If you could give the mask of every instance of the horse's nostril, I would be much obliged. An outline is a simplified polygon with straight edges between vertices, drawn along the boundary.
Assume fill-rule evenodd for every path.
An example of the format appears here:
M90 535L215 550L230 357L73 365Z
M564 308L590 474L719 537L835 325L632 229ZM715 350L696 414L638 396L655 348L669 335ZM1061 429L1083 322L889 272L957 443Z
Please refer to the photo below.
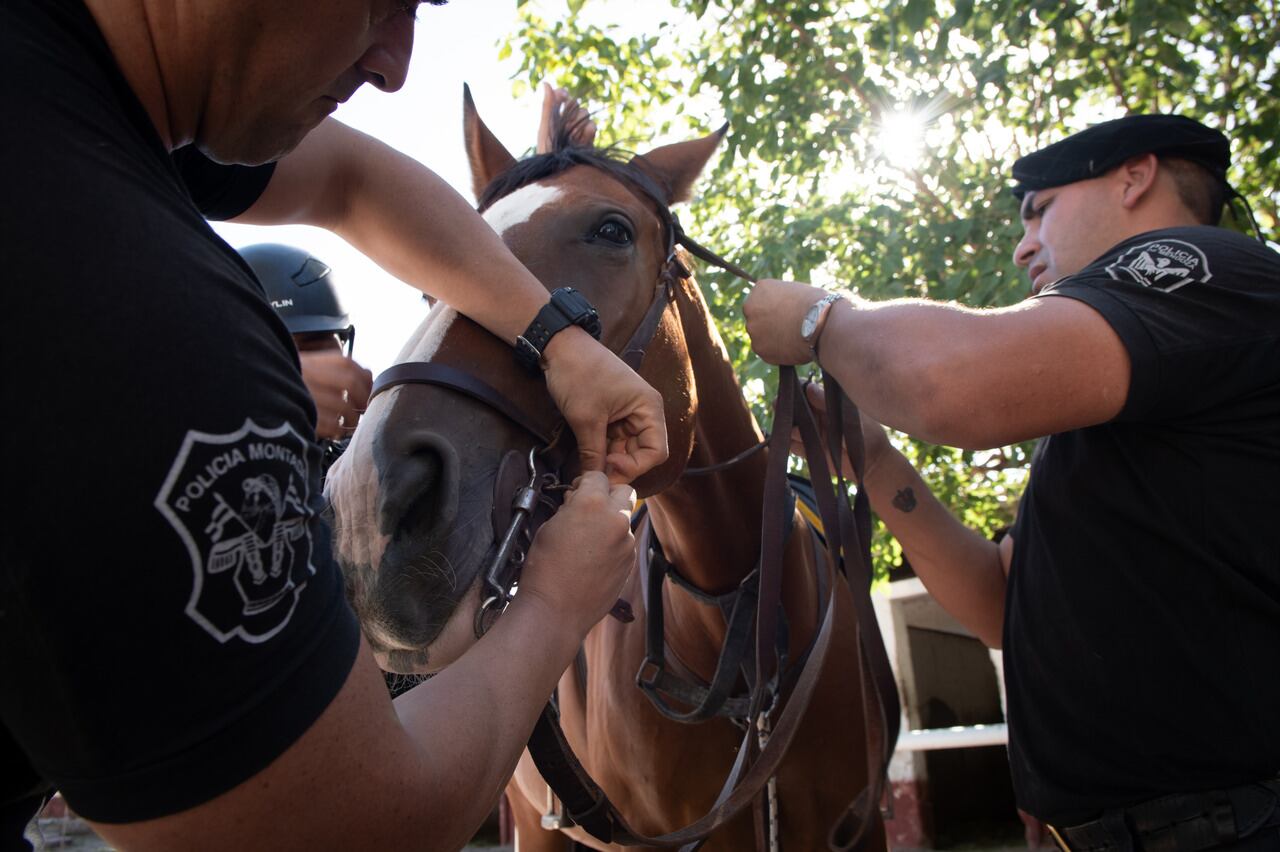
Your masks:
M380 514L384 534L407 529L429 531L452 525L456 516L458 477L458 456L452 446L437 434L423 430L406 430L392 440L387 441L386 452L379 462L379 478L383 486Z

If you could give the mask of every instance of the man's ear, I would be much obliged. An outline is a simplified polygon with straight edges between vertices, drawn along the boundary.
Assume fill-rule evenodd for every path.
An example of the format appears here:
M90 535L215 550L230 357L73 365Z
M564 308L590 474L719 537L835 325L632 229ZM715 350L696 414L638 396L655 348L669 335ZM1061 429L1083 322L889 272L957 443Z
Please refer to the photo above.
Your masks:
M1119 176L1123 185L1122 203L1125 208L1131 210L1139 204L1143 198L1148 197L1155 183L1157 175L1161 171L1158 157L1151 152L1129 158L1119 168Z

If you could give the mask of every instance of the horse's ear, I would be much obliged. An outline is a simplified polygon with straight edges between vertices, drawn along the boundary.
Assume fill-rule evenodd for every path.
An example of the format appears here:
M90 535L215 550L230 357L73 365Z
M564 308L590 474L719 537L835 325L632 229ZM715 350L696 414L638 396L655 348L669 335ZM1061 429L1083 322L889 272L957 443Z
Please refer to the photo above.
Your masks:
M464 83L464 131L465 143L472 175L473 189L477 201L492 180L515 164L516 160L493 134L479 117L468 85Z
M692 186L728 130L728 122L718 130L702 138L660 147L641 155L637 155L631 162L655 178L668 194L667 203L672 204L689 200Z

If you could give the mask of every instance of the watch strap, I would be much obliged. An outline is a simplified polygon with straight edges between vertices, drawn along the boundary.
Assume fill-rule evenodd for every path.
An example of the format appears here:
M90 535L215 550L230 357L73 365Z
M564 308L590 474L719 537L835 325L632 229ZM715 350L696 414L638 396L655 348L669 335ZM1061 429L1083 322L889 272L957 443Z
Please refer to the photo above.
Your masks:
M547 346L554 335L571 325L577 325L599 340L601 331L598 313L579 292L571 288L559 288L553 292L549 301L538 312L524 333L516 339L515 352L518 360L528 369L536 372Z

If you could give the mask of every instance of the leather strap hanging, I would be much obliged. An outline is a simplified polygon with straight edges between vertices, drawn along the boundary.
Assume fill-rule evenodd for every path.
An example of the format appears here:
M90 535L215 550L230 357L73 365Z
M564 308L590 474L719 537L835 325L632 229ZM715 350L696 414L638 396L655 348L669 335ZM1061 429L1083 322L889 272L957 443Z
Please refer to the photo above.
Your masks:
M529 742L529 752L542 775L563 803L566 816L601 842L628 845L695 848L708 836L753 801L781 764L812 697L830 645L834 622L834 583L828 581L811 651L763 751L756 749L756 721L765 710L763 685L778 663L776 649L770 639L776 629L786 527L783 511L791 507L785 467L793 421L798 415L826 529L831 562L848 570L859 619L860 683L870 746L867 751L869 782L831 834L832 849L861 848L881 797L899 716L896 690L870 602L869 511L864 493L852 508L833 491L817 427L806 401L798 397L799 384L793 367L782 367L780 374L765 489L755 647L757 676L748 723L734 763L712 808L701 818L676 831L651 837L635 831L576 759L561 729L555 708L545 707ZM834 413L829 406L829 433L837 450L847 443L855 463L861 460L860 430L855 436L842 427L856 424L856 410ZM830 564L822 559L816 570L830 572ZM839 475L835 488L844 495L844 479ZM844 396L831 383L832 401Z

